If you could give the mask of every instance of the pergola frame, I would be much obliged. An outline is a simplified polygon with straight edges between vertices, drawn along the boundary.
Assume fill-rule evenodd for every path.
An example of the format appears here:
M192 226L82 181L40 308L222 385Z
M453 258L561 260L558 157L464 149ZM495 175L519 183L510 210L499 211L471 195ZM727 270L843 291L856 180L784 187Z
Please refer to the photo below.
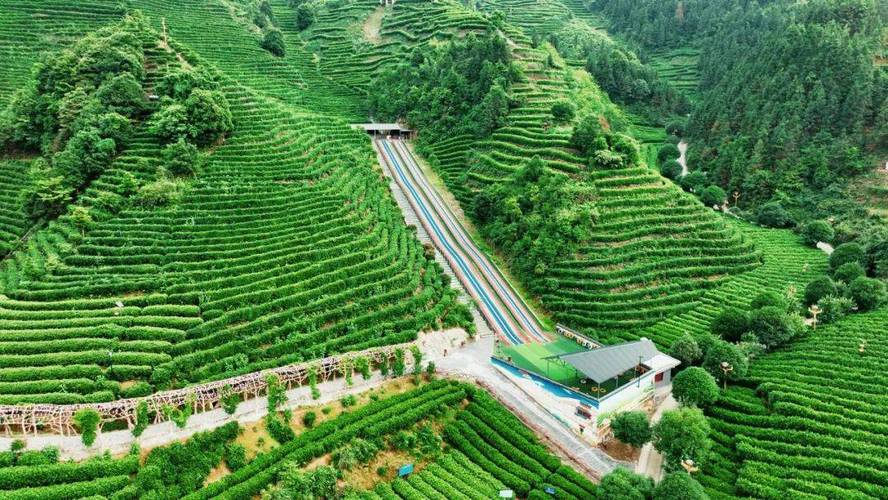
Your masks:
M69 435L78 434L73 424L73 417L80 409L91 408L100 414L100 424L124 420L130 430L135 426L137 408L141 402L146 402L149 413L154 412L153 424L166 420L163 407L182 408L190 404L194 413L202 412L221 408L223 396L236 393L244 400L258 398L267 392L268 384L266 379L270 375L276 376L287 389L306 385L314 373L317 382L324 382L334 378L353 374L358 358L366 358L372 367L390 362L396 355L397 349L407 353L415 342L346 353L306 362L256 372L175 390L159 392L145 397L119 400L110 402L60 405L54 404L0 405L0 424L6 437L18 433L35 436L45 429L54 434Z

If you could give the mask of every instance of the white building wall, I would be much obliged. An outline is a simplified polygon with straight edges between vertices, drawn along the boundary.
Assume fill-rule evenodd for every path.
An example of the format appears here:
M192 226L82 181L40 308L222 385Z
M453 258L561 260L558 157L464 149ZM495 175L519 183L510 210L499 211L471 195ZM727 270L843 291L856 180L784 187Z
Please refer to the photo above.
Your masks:
M609 418L612 413L623 410L628 410L637 406L638 404L652 395L654 390L654 380L656 373L652 371L643 375L640 380L633 381L631 385L627 385L603 399L599 400L599 422L604 418Z

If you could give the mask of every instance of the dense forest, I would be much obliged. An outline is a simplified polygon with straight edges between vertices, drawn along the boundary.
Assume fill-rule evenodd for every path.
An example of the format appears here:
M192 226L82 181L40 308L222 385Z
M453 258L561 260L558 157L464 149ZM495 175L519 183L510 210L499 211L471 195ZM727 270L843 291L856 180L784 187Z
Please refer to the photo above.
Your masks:
M368 96L371 114L382 121L406 118L411 125L433 136L439 136L461 132L478 134L483 137L504 124L509 111L509 100L507 94L511 84L520 78L520 69L514 64L504 37L493 31L478 35L471 34L463 39L436 47L432 46L415 49L408 60L384 72L373 80Z
M856 240L873 250L886 239L885 226L854 201L857 195L849 181L876 168L888 148L888 72L879 57L884 50L885 3L872 0L815 1L803 3L781 1L697 0L654 1L592 0L587 5L607 17L610 29L649 52L688 46L700 51L698 95L684 134L690 144L689 161L695 179L704 176L736 198L740 215L769 226L802 228L816 220L830 219L834 235L829 242L839 243Z
M828 2L819 0L784 11L775 7L747 16L748 23L726 26L701 57L702 97L690 118L688 129L692 162L723 188L740 194L739 203L757 222L771 226L804 226L815 220L832 220L835 234L832 244L857 240L874 254L887 237L885 227L850 200L856 195L848 190L848 180L873 169L886 150L888 134L888 72L873 63L881 31L873 1Z
M676 47L691 41L717 34L721 24L735 22L751 12L760 12L766 5L786 5L789 0L583 0L590 9L601 12L608 20L610 29L619 33L624 37L647 48L662 47Z
M624 105L630 105L634 111L647 115L661 116L672 114L686 114L690 109L687 97L682 94L657 75L655 71L640 60L636 53L606 34L594 29L587 23L574 18L556 31L549 33L546 38L564 57L585 61L585 69L593 76L600 87L615 101Z

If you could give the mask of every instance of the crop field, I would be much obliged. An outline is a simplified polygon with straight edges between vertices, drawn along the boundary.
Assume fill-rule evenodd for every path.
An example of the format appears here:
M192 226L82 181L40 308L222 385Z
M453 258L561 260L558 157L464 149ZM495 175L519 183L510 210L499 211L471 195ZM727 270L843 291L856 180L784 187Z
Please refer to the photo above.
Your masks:
M705 289L726 276L753 269L759 264L752 242L650 168L599 171L592 174L599 189L595 205L598 215L592 236L577 255L558 263L546 276L557 283L556 290L541 295L542 305L560 321L608 336L610 331L621 332L649 324L689 310ZM627 131L641 143L644 155L650 163L665 138L664 132L618 110L602 92L584 80L588 75L563 68L546 68L546 50L531 48L526 32L552 18L568 15L559 2L516 2L504 0L494 4L522 29L509 31L510 38L518 43L516 54L528 79L513 86L512 93L523 104L509 113L509 124L482 141L472 141L467 137L452 137L419 149L426 155L464 207L468 205L474 191L508 176L527 158L538 154L548 168L573 176L584 169L583 161L569 145L569 130L549 126L549 106L559 98L592 99L602 114L626 122Z
M649 327L618 333L619 338L629 340L645 337L649 338L662 347L668 347L672 342L686 333L697 335L708 333L711 321L725 305L747 309L751 300L765 289L782 294L792 293L799 297L806 284L824 272L827 267L827 257L821 251L804 247L796 235L788 231L761 228L744 223L731 223L748 239L754 243L763 261L762 265L749 272L715 282L710 290L690 304L687 312L672 316Z
M888 349L883 333L888 322L888 310L854 316L838 324L821 327L788 349L769 354L752 364L747 378L738 387L732 387L708 413L716 445L711 461L701 479L713 498L733 498L740 495L761 498L883 498L888 485L888 464L884 458L888 452L888 422L885 417L888 406L885 390L888 380L881 368Z
M441 272L406 226L376 168L368 142L341 121L295 111L230 80L223 88L232 106L237 132L214 150L203 172L184 187L180 202L161 208L131 206L98 218L85 236L65 216L34 234L25 249L3 263L3 298L0 302L0 403L105 401L166 387L230 376L337 353L410 340L420 331L438 327L455 302ZM87 207L98 207L105 192L116 190L124 170L146 176L159 161L157 140L143 131L77 202ZM152 46L157 40L147 41L150 66L158 68L177 63L173 54Z
M0 453L0 495L11 500L36 499L47 500L101 495L114 500L137 498L162 488L180 498L198 499L207 498L247 499L280 482L291 467L301 468L310 463L330 463L330 457L340 456L355 441L369 443L380 451L392 453L397 437L423 435L432 437L424 441L422 449L397 448L414 454L403 459L416 462L415 472L404 479L392 479L393 471L377 477L375 487L352 490L360 498L486 499L496 497L500 489L511 489L524 498L542 498L545 487L555 487L558 499L588 499L596 493L595 485L550 454L530 430L484 392L470 386L444 381L435 381L403 393L387 396L319 423L290 440L255 456L249 463L202 488L204 478L223 460L229 460L225 446L237 437L237 425L229 424L209 433L200 434L174 449L160 448L149 454L144 464L133 454L115 459L104 457L78 463L54 462L51 453L27 452L17 458L21 465L13 464L13 452ZM164 467L165 477L149 480L152 466ZM181 460L193 453L202 455L197 464ZM197 481L180 479L186 472L197 475ZM355 470L342 468L346 482Z
M28 162L20 160L0 160L0 256L5 256L16 247L28 228L25 216L22 211L21 203L19 198L21 187L24 183L28 167Z
M489 24L477 14L463 8L455 2L428 2L416 0L402 0L396 9L384 9L377 41L369 39L362 28L369 17L380 6L376 0L360 0L350 3L332 4L319 13L317 22L304 33L305 47L314 53L319 60L318 66L323 74L347 85L358 94L363 94L372 77L381 69L407 56L412 48L443 42L460 34L483 31Z
M329 75L322 75L294 29L293 9L285 7L285 2L275 2L275 15L280 17L279 23L285 35L287 58L276 58L261 48L249 29L232 17L223 2L206 2L198 0L186 0L182 2L171 2L167 0L148 0L139 4L157 25L161 19L166 19L167 29L171 35L238 83L279 101L316 113L335 115L352 122L366 120L366 110L361 98L345 85Z
M700 78L697 66L699 50L688 47L683 47L677 49L658 51L650 54L651 67L656 70L659 75L671 83L674 87L685 92L691 99L696 93Z

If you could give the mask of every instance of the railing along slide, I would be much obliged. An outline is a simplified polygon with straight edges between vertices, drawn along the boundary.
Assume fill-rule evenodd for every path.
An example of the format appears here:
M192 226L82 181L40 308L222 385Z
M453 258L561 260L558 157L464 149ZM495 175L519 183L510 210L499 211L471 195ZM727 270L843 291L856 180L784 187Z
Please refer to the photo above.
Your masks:
M503 339L514 344L529 342L541 342L549 340L537 319L508 281L476 246L437 192L429 183L408 148L399 140L375 139L374 144L381 162L407 199L435 246L447 261L462 284L478 305L483 317L493 330Z

